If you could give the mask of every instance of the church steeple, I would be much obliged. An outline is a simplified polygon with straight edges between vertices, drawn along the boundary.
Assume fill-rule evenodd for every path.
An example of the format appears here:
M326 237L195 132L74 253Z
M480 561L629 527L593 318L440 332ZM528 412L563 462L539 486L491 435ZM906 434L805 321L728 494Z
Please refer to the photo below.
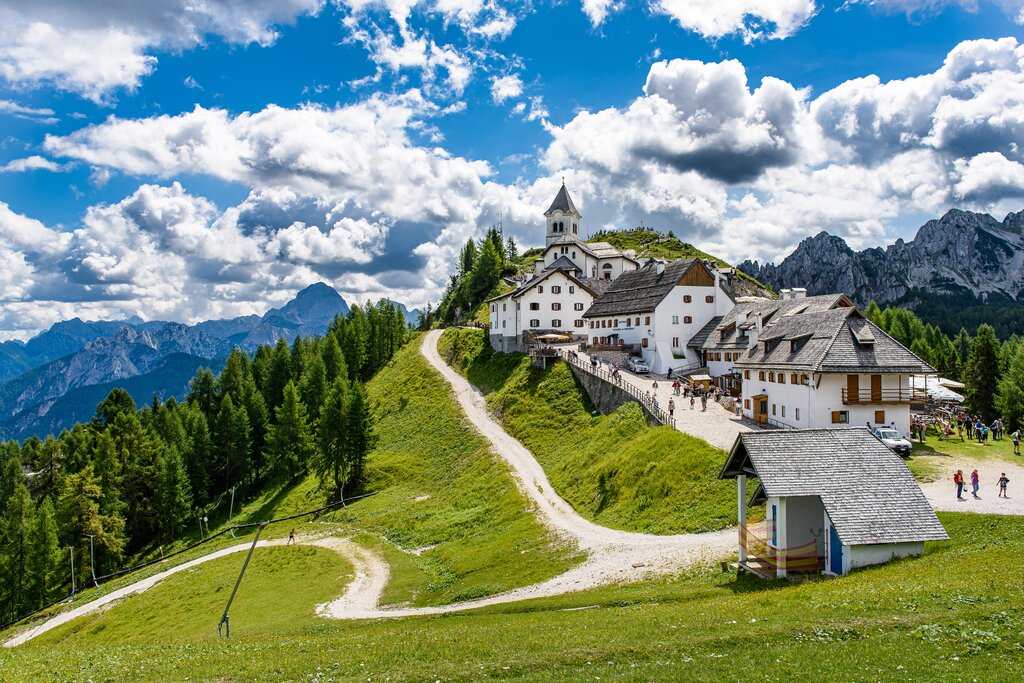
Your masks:
M547 221L546 245L550 245L555 240L565 235L570 235L578 238L581 215L576 208L563 181L562 186L545 214Z

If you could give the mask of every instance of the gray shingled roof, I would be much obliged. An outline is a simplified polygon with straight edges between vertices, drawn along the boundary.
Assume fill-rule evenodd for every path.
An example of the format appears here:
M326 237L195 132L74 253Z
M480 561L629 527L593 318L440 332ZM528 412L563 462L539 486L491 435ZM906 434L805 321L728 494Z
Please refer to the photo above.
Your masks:
M661 274L657 272L657 264L653 261L641 268L624 273L618 277L598 300L584 313L583 317L587 318L640 313L652 311L671 291L679 279L693 266L705 267L696 259L674 261L666 264Z
M571 199L565 186L564 182L549 208L544 215L548 215L559 209L564 213L572 213L580 215Z
M686 346L689 348L700 349L707 341L709 336L717 329L724 316L715 316L708 321L689 341Z
M864 317L856 308L844 307L813 313L783 316L762 331L755 346L735 363L736 367L773 367L818 372L852 372L863 373L876 372L929 374L937 371ZM865 334L865 328L869 329L874 342L869 345L856 341L857 334Z
M595 280L576 277L573 273L579 270L570 262L572 269L559 268L555 269L548 268L524 283L515 290L498 295L485 300L485 304L509 297L518 298L526 292L556 273L562 273L571 281L577 284L596 298L601 294L600 288L594 286Z
M583 271L570 259L566 255L561 255L542 270L561 270L578 273Z
M760 314L763 327L767 328L786 316L818 312L832 309L843 305L852 307L852 303L844 294L829 294L796 299L778 300L762 299L754 301L742 301L722 317L715 330L703 337L700 348L706 351L741 350L747 348L748 338L738 334L736 323L739 314L746 314L748 329L753 327L756 315ZM693 349L692 342L703 335L703 329L687 344Z
M753 472L767 496L819 496L842 542L851 545L948 540L948 536L904 462L881 442L865 427L824 429L751 431L739 434L720 475L722 479Z

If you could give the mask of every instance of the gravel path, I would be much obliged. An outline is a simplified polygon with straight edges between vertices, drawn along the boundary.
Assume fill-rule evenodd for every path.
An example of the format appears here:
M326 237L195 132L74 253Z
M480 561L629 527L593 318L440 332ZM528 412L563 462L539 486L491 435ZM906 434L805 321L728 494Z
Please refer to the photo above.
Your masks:
M674 417L679 431L703 440L720 449L729 451L739 433L758 429L754 422L727 410L710 398L705 412L701 410L701 401L697 399L691 411L688 397L673 396L671 384L674 380L667 380L664 375L635 375L624 368L620 368L620 375L623 381L632 385L643 393L648 391L655 395L661 408L667 410L670 398L674 399L675 405ZM591 359L587 353L576 351L586 364ZM654 390L653 383L657 379L658 387Z
M337 619L389 618L446 613L580 591L604 585L645 579L722 558L735 550L735 530L667 536L619 531L600 526L583 518L554 491L543 470L530 451L508 434L488 413L483 395L439 357L437 346L440 331L431 331L425 336L421 350L426 359L452 387L455 398L479 432L491 442L493 452L507 462L518 486L534 505L534 510L549 529L585 552L588 557L582 564L550 580L482 599L436 607L381 607L380 602L390 576L389 565L378 553L343 538L329 537L309 539L307 543L336 550L354 565L354 576L340 598L316 607L319 616ZM171 575L209 561L248 549L251 542L226 548L159 573L56 616L4 643L4 647L14 647L74 619L97 611L114 602L147 590ZM258 547L281 545L285 540L260 541Z
M921 485L926 497L936 510L956 511L993 514L1024 515L1024 466L1009 462L973 464L966 459L962 460L951 458L944 475L936 481L925 483ZM957 501L952 477L958 468L963 470L965 482L964 501ZM974 499L971 494L970 473L975 467L979 473L979 499ZM998 497L997 481L1004 471L1009 479L1007 498Z

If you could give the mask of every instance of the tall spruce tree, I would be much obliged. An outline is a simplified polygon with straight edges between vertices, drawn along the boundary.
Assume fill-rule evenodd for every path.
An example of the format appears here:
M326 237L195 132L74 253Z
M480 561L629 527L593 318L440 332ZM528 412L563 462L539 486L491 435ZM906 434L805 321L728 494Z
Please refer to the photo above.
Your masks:
M180 452L175 446L169 445L166 449L163 456L163 469L160 486L160 511L161 527L165 541L170 541L177 537L192 507L192 496L188 478Z
M319 449L314 460L314 470L320 478L321 484L324 488L331 487L332 494L340 501L349 473L349 462L347 450L348 424L348 405L349 385L347 379L339 377L333 383L322 408L318 430Z
M993 328L987 324L982 324L978 329L977 334L972 345L964 375L965 393L965 405L973 415L979 416L987 423L993 422L997 415L995 399L999 378L999 344Z
M43 607L53 598L62 583L62 555L60 547L53 503L50 498L46 498L39 507L32 530L28 556L29 584L29 593L30 607L37 609Z
M291 480L307 467L315 451L315 447L306 411L294 382L288 382L284 390L283 403L275 410L276 422L270 429L271 460L276 471Z
M98 563L102 557L118 557L123 549L122 534L126 523L119 517L100 514L99 501L102 494L98 480L90 464L80 472L68 476L56 507L57 517L63 544L75 549L75 566L81 568L81 576L87 576L92 566L87 536L92 535ZM143 540L146 536L139 536L138 540ZM97 574L101 573L97 567Z

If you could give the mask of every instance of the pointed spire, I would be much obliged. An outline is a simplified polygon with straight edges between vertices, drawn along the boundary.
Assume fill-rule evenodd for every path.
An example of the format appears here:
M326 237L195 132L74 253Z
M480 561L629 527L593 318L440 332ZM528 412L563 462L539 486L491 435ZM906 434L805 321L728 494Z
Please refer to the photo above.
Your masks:
M567 214L580 215L570 197L563 179L562 185L559 191L545 215L549 215L555 211L559 210Z

